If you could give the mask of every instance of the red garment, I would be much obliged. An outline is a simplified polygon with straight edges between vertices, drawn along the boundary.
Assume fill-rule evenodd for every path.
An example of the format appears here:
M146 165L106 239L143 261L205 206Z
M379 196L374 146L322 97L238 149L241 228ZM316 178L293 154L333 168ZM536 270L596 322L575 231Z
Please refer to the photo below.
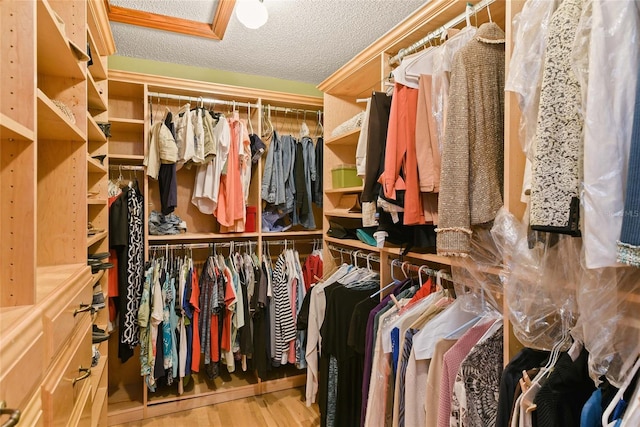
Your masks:
M210 332L211 340L211 362L219 362L220 358L220 343L218 337L219 326L218 315L215 314L211 316L211 328Z
M404 225L411 225L426 224L419 187L415 136L418 95L418 90L396 83L390 112L385 153L385 168L379 180L383 187L385 197L390 199L397 200L396 190L405 190L404 203Z
M192 337L192 355L191 372L199 372L201 347L199 332L199 318L200 314L199 301L200 294L198 273L194 267L192 275L192 293L189 302L193 308L192 329L193 333Z
M246 217L246 213L241 178L240 147L243 142L241 140L243 134L241 122L235 118L231 118L229 121L231 137L231 141L227 160L226 173L221 176L219 195L215 215L220 225L220 232L244 232Z
M231 338L231 333L232 315L235 311L233 307L237 300L233 286L233 281L230 270L226 268L224 269L225 283L225 316L222 328L222 337L220 345L220 349L226 351L231 351L232 347Z
M303 277L306 291L309 291L311 285L318 281L313 277L317 277L321 278L323 274L323 263L321 258L317 255L310 255L306 260L303 269Z

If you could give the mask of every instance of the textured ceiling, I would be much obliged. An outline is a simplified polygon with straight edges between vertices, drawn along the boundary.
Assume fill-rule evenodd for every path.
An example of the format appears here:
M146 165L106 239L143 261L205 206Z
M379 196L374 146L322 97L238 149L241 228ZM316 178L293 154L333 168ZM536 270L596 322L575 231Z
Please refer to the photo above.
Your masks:
M423 4L426 0L263 0L269 12L269 21L258 30L247 30L233 14L222 41L217 41L112 22L111 26L116 44L117 55L209 68L318 84L379 37L400 22ZM217 2L212 0L112 0L110 4L203 22L211 22Z

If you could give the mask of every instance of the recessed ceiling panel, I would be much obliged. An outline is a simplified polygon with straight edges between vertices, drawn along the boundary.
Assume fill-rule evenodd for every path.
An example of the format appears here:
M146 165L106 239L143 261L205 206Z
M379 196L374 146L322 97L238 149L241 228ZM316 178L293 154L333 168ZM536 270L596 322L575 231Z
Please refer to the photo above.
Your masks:
M318 84L357 54L424 4L425 0L264 0L269 16L267 23L257 30L246 29L232 13L223 41L219 41L139 27L113 22L111 24L119 55L194 66Z
M116 6L158 14L162 15L175 17L205 23L211 23L218 4L218 0L110 0L110 4Z

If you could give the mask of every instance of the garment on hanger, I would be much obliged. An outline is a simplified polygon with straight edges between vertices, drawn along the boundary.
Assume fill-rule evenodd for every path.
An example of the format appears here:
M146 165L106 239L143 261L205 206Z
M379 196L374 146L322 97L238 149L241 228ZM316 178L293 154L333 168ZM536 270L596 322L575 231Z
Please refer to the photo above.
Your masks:
M582 225L585 261L587 268L613 267L618 266L616 256L617 243L620 239L623 219L628 213L625 209L625 192L627 180L630 148L632 141L635 94L632 88L636 86L640 58L637 49L627 50L618 43L622 39L635 47L640 42L637 31L640 24L640 14L633 4L625 2L592 1L591 8L585 8L581 22L586 22L590 10L591 24L585 31L590 31L588 53L581 55L588 71L577 75L585 98L584 139L584 179L581 188L583 218ZM612 71L616 76L615 80L610 78ZM574 57L579 53L574 48ZM620 130L612 133L611 128Z
M509 72L506 77L505 90L511 91L517 94L521 113L520 126L520 142L526 157L526 162L524 174L521 201L528 204L531 189L532 161L535 155L535 134L538 117L541 85L547 38L546 33L550 20L560 1L532 0L525 3L522 10L514 19L514 46L509 65Z
M144 216L144 199L135 181L131 186L124 187L121 194L113 202L110 209L109 227L110 231L110 248L115 250L118 264L118 287L119 303L117 308L119 313L119 357L123 363L133 355L133 349L139 342L139 331L136 316L142 292L142 287L144 252L143 226Z
M204 214L213 214L216 210L219 198L221 177L228 158L229 150L231 143L231 129L229 123L224 116L219 116L218 120L213 128L212 133L213 138L212 145L215 149L215 156L204 164L198 166L194 185L194 189L191 202L198 207L199 211Z
M478 30L473 40L460 49L454 58L451 75L450 98L457 100L448 107L442 158L442 167L438 208L437 250L440 255L467 255L470 250L471 226L486 223L493 220L498 210L502 206L503 174L504 68L504 32L494 23L485 23Z
M579 83L572 68L571 54L584 2L583 0L564 0L553 15L549 25L540 98L540 106L536 131L531 197L530 225L535 230L557 232L576 236L580 235L579 224L579 184L583 177L580 161L583 156L582 136L584 120L580 113L582 102Z

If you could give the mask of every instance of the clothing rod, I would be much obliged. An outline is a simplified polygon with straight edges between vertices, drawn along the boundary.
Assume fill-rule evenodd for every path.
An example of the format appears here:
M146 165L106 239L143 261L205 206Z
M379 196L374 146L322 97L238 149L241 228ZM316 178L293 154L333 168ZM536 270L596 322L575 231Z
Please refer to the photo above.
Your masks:
M426 265L416 265L405 261L401 261L398 259L389 259L389 263L391 267L396 266L403 270L407 268L412 271L417 272L423 272L429 276L433 277L437 277L438 275L443 279L453 282L453 278L449 273L427 267Z
M330 245L327 247L331 250L346 254L350 256L354 256L358 258L367 259L372 262L380 263L380 259L377 255L372 255L372 252L365 252L367 253L360 252L363 250L357 250L342 248L334 245Z
M431 41L441 36L443 32L458 25L466 20L467 16L467 7L465 11L418 41L406 48L401 49L397 54L389 59L389 64L399 64L404 57L416 51L427 44ZM474 6L471 7L472 11L468 14L474 14L493 3L496 0L482 0Z
M153 245L149 246L149 250L159 250L168 248L189 249L199 249L218 248L222 248L231 247L232 244L239 247L246 246L256 246L258 242L252 241L241 241L235 242L227 242L198 243L183 244L181 243L175 243L160 245Z
M320 242L323 240L318 238L312 239L308 238L304 238L302 239L296 239L274 240L263 240L263 243L274 246L279 245L286 245L290 243L305 242Z
M110 170L116 170L135 171L144 171L145 167L144 166L130 165L111 165L109 166Z
M149 92L148 95L151 99L155 98L172 99L172 100L185 101L199 103L201 102L209 104L213 104L233 106L247 107L254 108L258 109L258 104L254 104L247 102L243 102L223 100L213 98L203 97L195 97L183 95L168 94L156 92Z
M156 92L149 92L148 95L153 102L153 98L157 98L170 99L180 101L184 100L189 102L198 103L224 105L258 109L259 105L255 103L224 100L206 97L197 97L182 95L168 94ZM322 112L322 109L314 110L310 110L294 108L272 106L267 104L263 106L265 110L271 110L272 112L297 113L302 113L317 114L318 112Z

